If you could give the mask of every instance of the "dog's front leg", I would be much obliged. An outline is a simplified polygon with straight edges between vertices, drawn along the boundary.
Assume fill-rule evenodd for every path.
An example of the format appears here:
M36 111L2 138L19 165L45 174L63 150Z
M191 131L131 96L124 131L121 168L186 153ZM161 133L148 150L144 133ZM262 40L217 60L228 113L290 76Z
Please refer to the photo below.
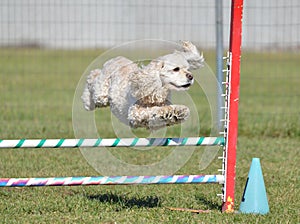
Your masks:
M144 127L153 130L180 123L186 120L189 116L190 112L188 107L181 105L154 106L152 107L142 107L138 105L134 105L129 109L129 113L128 117L129 125L133 128Z

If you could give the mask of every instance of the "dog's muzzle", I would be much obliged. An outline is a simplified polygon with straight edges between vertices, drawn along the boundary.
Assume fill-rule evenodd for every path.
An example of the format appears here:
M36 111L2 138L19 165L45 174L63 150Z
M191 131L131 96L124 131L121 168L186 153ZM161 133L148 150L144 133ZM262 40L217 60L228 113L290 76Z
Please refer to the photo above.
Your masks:
M191 73L187 73L186 76L186 77L188 80L188 84L182 86L180 87L187 88L193 84L194 80L193 75Z
M190 80L193 80L193 75L191 73L187 73L186 76L188 79L188 80L192 81Z
M188 83L184 85L179 86L182 88L187 88L191 86L194 82L194 79L191 73L187 73L186 76L188 80Z

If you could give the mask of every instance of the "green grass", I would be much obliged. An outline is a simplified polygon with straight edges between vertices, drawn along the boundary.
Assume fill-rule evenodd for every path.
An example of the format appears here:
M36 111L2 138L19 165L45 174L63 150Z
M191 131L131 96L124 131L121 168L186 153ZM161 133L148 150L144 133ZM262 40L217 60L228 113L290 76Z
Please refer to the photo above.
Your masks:
M221 200L216 196L222 186L214 185L170 185L148 186L103 186L73 187L23 188L0 188L0 215L2 223L167 223L299 223L299 204L300 198L299 185L300 101L299 54L258 54L245 52L242 58L242 68L240 96L239 131L237 158L236 199L236 208L238 208L252 157L260 157L269 201L270 213L266 216L235 214L224 214L220 212ZM0 139L25 138L74 138L72 123L72 103L77 84L83 72L93 59L101 53L100 51L61 51L26 49L0 49L0 94L1 98L0 117ZM99 175L87 162L78 149L0 149L0 177L68 176ZM170 153L172 149L161 148L145 151L115 148L110 150L112 154L134 164L156 162ZM199 136L208 135L210 131L210 111L205 97L199 86L195 85L189 92L192 98L197 100L197 108L201 125ZM207 169L199 171L199 160L204 151L203 147L199 147L188 162L176 173L217 173L221 161L215 160ZM100 137L115 137L108 109L96 112L96 123ZM212 210L207 214L198 214L170 211L167 207L177 207ZM177 136L181 133L177 127L167 129L166 136ZM142 130L133 132L138 136L148 136L149 132ZM207 59L208 65L213 65L214 55L209 53Z

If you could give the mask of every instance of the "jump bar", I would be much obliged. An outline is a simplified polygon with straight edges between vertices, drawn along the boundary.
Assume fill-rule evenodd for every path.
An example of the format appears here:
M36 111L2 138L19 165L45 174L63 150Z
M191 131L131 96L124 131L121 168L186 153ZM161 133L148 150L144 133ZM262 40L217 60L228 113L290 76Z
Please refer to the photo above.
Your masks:
M155 184L205 184L212 183L224 184L224 175L174 175L172 176L105 176L83 177L53 177L21 178L0 178L0 187L31 187L54 186L70 186L93 185L135 185L140 184L144 185Z
M188 137L186 138L116 138L106 139L102 138L94 139L38 139L28 139L6 140L0 140L0 148L67 148L90 147L138 147L161 146L203 146L224 145L224 137Z

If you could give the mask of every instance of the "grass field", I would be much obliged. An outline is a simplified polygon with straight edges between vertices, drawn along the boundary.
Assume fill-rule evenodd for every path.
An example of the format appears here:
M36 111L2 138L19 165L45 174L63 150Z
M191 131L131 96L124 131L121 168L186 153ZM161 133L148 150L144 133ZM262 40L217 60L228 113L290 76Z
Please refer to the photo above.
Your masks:
M220 213L221 201L215 194L220 193L221 185L170 185L148 186L108 186L28 188L0 188L0 213L1 223L210 223L300 223L299 213L300 207L299 175L300 153L300 88L299 67L300 55L287 53L277 54L259 54L244 52L242 59L242 67L240 97L239 131L237 159L236 196L236 209L238 209L252 157L260 157L269 201L270 212L267 216ZM0 139L27 138L74 138L72 123L72 105L74 93L78 82L84 70L100 52L96 51L60 51L29 49L0 49L0 94L1 98ZM0 149L0 177L84 176L99 175L86 161L78 149ZM155 161L170 153L171 149L142 152L133 152L129 149L123 153L117 148L110 151L116 155L140 158L129 162ZM114 131L111 125L109 109L97 113L97 124L100 137L115 137ZM204 148L199 147L185 166L180 169L177 173L199 173L198 162ZM210 124L205 122L209 113L208 106L196 105L201 123L200 136L210 134ZM170 211L167 207L177 207L212 210L206 214L198 214ZM205 170L201 170L201 173L209 174L216 173L221 161L215 161ZM192 97L205 101L196 84L189 92ZM178 126L167 131L167 135L174 136L178 135ZM207 64L214 65L214 55L207 53ZM136 131L137 136L149 135L147 131Z

